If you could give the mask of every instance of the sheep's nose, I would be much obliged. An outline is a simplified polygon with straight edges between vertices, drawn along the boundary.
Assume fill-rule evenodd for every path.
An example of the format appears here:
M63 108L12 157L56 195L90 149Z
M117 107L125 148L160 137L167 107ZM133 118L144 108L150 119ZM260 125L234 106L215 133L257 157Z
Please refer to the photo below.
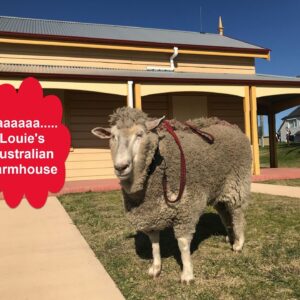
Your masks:
M128 163L121 163L123 164L118 164L114 165L114 167L117 171L121 172L125 170L129 165Z

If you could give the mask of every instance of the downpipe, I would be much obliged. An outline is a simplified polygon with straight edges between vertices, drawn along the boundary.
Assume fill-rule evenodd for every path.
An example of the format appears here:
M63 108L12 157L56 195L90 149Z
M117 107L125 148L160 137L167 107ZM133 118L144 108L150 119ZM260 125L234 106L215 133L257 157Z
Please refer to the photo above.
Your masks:
M174 51L171 57L170 58L170 67L165 67L153 66L149 66L145 69L148 71L165 71L174 72L175 68L175 64L174 61L175 59L178 55L178 47L174 47L173 49Z

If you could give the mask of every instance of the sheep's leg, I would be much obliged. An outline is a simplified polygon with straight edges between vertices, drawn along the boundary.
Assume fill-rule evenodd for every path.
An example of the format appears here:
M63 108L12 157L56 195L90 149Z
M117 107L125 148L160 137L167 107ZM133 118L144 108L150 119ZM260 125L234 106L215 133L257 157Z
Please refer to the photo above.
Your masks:
M159 276L159 275L161 271L161 257L160 253L159 236L159 231L150 231L152 232L147 232L147 234L150 240L152 245L153 263L151 267L150 267L148 271L149 275L155 277Z
M190 247L192 238L192 236L184 236L186 237L181 237L177 239L178 241L178 245L181 253L181 257L183 266L183 268L181 276L181 282L189 284L194 278L193 271L193 267L191 259Z
M232 248L235 251L241 251L243 247L245 239L244 234L245 220L243 211L241 208L237 208L232 210L232 218L234 237L234 242Z
M226 229L228 236L226 237L226 241L231 243L233 246L234 242L234 237L233 226L232 215L227 207L225 203L219 202L214 207L217 211L221 219L223 224Z

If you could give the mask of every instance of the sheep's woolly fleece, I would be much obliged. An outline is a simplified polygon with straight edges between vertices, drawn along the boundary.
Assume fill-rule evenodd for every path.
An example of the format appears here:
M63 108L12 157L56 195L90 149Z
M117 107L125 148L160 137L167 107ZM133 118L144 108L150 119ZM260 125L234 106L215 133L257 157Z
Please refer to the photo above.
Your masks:
M179 177L181 165L179 149L172 136L161 130L147 134L140 148L140 167L135 166L132 186L136 186L132 190L127 186L122 188L126 214L130 222L140 231L148 232L154 230L162 230L168 227L173 227L177 238L183 236L193 234L200 216L208 204L216 206L220 203L225 204L231 211L242 210L246 207L250 190L251 168L251 150L249 140L237 126L231 126L217 119L200 119L190 120L199 127L205 127L205 131L213 135L215 139L214 143L210 145L197 135L179 128L175 131L181 142L185 154L187 171L186 178L186 186L183 196L179 202L172 204L166 202L163 196L162 178L165 171L167 175L168 181L169 196L178 195ZM117 111L111 118L111 123L127 127L136 122L144 125L147 115L135 109L125 108ZM154 171L149 175L148 170L150 163L154 164ZM153 159L156 148L161 159Z
M116 125L118 129L123 128L130 128L135 124L144 125L147 120L149 119L147 114L143 111L139 110L128 109L128 107L123 107L117 109L111 116L110 114L109 124L112 126ZM202 117L197 119L192 120L188 120L195 124L198 128L202 128L217 124L231 126L237 126L221 120L215 117L209 118ZM170 121L170 122L175 129L179 129L186 130L186 126L174 119Z
M127 107L121 107L123 108L118 108L111 116L110 114L109 124L112 126L116 125L118 129L123 128L129 128L133 126L135 124L144 125L146 120L147 120L147 114L140 110L127 109L129 108Z

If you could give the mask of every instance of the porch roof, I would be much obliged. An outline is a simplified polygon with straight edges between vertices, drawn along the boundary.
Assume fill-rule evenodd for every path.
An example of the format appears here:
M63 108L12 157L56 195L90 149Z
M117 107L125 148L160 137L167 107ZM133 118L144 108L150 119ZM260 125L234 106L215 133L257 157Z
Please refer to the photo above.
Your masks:
M108 69L92 67L85 67L53 65L19 64L10 64L0 63L0 76L24 76L24 75L41 77L72 78L100 79L105 81L128 80L133 80L141 82L154 82L185 83L227 84L232 85L245 85L268 86L289 86L300 87L300 78L294 77L279 76L259 74L240 74L206 73L180 72L135 70L113 69Z

